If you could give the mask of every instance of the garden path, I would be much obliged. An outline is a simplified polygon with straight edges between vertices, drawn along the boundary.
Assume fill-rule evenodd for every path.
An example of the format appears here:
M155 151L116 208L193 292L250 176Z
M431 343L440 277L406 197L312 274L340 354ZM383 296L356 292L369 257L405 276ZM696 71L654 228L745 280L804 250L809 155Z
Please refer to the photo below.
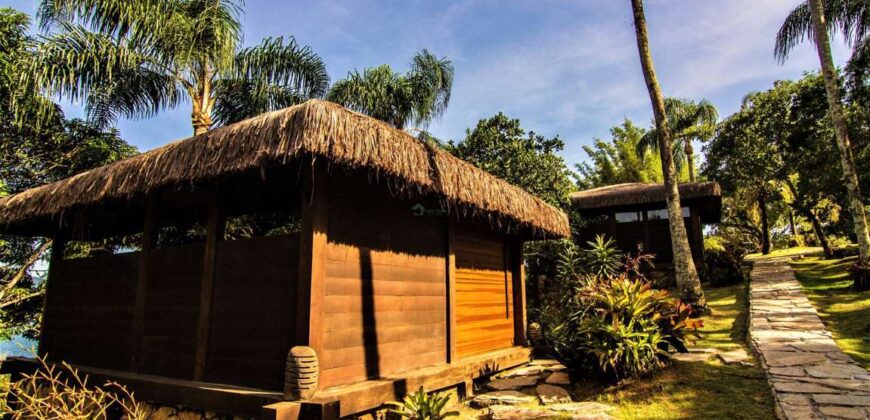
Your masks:
M870 418L870 373L841 351L826 328L812 304L803 293L786 258L755 260L751 273L750 292L750 344L758 355L773 390L779 417L785 419L812 419L835 418L862 419Z

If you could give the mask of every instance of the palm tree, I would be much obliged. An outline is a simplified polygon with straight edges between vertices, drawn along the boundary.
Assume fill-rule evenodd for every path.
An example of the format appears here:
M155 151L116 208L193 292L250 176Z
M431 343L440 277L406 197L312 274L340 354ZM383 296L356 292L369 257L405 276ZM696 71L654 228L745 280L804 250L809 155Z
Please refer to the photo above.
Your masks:
M22 89L83 102L89 119L104 125L114 123L118 117L136 118L151 117L163 109L177 107L184 99L191 102L191 121L195 134L201 134L214 126L233 122L270 110L285 107L312 97L323 97L330 82L323 62L309 47L301 46L292 38L267 38L254 47L241 48L241 0L43 0L38 11L43 34L23 66L19 83Z
M662 163L670 232L672 244L676 283L682 300L700 312L706 312L707 306L697 271L692 258L682 214L675 166L672 153L671 132L666 114L663 96L656 75L650 49L642 0L631 0L633 12L637 43L643 73L650 97L655 118L658 137L658 148Z
M828 27L840 27L847 37L851 34L867 33L867 5L861 2L842 0L832 1L826 10L821 0L808 0L808 4L800 6L792 12L780 30L777 39L775 53L780 60L784 60L791 49L806 36L812 36L816 45L827 94L830 115L834 128L846 184L848 202L859 247L860 260L865 263L870 262L870 238L862 195L859 184L848 131L847 121L842 106L837 70L833 63L828 32ZM805 8L809 9L811 24L802 26L795 22L806 22L793 16L804 14ZM835 20L827 21L826 15L835 16Z
M672 133L672 140L674 149L675 162L678 170L684 160L688 167L689 180L693 183L696 179L694 157L693 141L708 141L713 134L718 118L718 113L714 105L705 99L696 103L692 100L673 98L668 97L664 101L668 123ZM648 150L657 151L658 147L658 131L654 127L644 134L637 146L637 156L644 156Z
M388 64L366 69L361 73L355 70L349 73L347 78L336 82L328 93L327 99L386 122L402 130L411 124L418 128L424 127L434 119L441 116L448 106L453 82L454 70L452 62L445 58L439 58L424 49L413 56L410 71L403 75L396 73Z

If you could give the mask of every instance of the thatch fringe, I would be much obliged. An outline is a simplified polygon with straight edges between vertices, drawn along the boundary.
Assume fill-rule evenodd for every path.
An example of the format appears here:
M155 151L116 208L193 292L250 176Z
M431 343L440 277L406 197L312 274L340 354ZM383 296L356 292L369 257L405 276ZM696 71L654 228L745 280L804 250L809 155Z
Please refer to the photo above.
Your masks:
M28 190L0 200L0 226L8 226L41 218L56 216L73 207L93 205L107 199L129 199L136 195L175 183L202 180L278 163L288 163L304 156L321 157L331 164L353 169L364 169L376 177L385 176L409 191L439 194L451 207L483 213L490 218L504 219L520 228L531 228L537 237L564 237L570 234L567 215L519 188L489 174L443 151L425 145L404 132L374 119L325 101L312 100L303 104L272 112L197 136L169 144L154 150L50 184Z
M573 206L579 209L589 209L665 202L666 196L664 185L656 183L626 183L613 185L572 193L570 197ZM721 197L721 189L718 183L714 181L704 182L684 183L679 185L680 200L704 197Z

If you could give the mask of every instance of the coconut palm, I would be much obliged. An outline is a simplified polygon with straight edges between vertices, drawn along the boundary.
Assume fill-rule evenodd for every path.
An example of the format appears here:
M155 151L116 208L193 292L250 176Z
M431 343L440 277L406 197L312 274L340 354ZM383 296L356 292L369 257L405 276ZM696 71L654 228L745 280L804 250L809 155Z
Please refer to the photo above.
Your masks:
M689 181L696 181L694 157L693 141L706 141L713 135L718 118L718 113L714 105L706 100L702 100L697 103L691 100L674 98L669 97L664 100L668 122L672 132L673 152L677 169L685 162L688 166ZM657 151L658 147L658 131L654 127L643 135L637 146L637 156L644 156L648 150Z
M443 114L449 103L453 80L454 70L452 62L445 58L439 58L424 49L413 56L410 70L404 75L396 73L388 64L366 69L361 73L356 70L349 73L346 79L338 80L330 90L327 99L386 122L400 129L413 125L419 129Z
M267 38L254 47L241 48L241 0L42 0L38 12L43 35L22 67L20 89L40 91L47 95L84 103L89 119L102 124L113 124L118 117L137 118L150 117L164 109L176 107L186 100L191 102L191 122L196 135L214 126L234 122L266 111L291 105L312 97L323 97L330 82L323 62L309 47L301 46L292 38Z
M697 271L692 258L685 226L682 215L676 170L672 153L672 133L666 113L664 99L656 75L650 49L642 0L631 0L638 48L641 64L653 109L658 137L658 149L661 157L672 247L676 282L682 300L701 312L707 311L707 306Z
M870 238L862 195L858 180L845 113L842 108L837 70L833 63L828 32L828 28L839 28L849 39L868 33L868 2L852 0L832 0L826 7L821 0L808 0L807 4L802 4L790 14L777 36L775 54L781 60L785 59L792 48L806 37L812 37L816 45L827 94L830 116L834 127L847 189L848 202L859 247L860 260L865 263L870 262ZM807 8L811 23L806 25Z

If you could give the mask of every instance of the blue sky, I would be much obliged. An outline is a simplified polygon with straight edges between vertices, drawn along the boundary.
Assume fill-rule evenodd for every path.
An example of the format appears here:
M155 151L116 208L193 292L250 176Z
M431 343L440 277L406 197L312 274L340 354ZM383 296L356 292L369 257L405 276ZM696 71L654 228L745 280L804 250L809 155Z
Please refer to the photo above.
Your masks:
M333 82L352 70L386 63L403 72L413 54L424 47L455 62L456 76L450 105L445 115L428 127L439 138L461 140L467 128L500 111L521 120L524 128L549 136L558 134L567 142L563 156L572 164L586 158L581 148L595 137L609 137L609 129L627 117L646 126L651 119L651 111L638 60L629 1L597 0L473 0L461 1L381 0L303 1L247 0L244 18L245 44L256 44L265 36L294 35L301 44L309 45L325 60ZM772 58L774 36L785 15L801 0L647 0L646 7L653 56L665 95L711 100L725 116L735 111L746 92L765 89L775 80L801 77L803 71L817 69L818 62L811 44L802 44L782 66ZM191 135L188 104L150 119L118 123L123 137L143 151ZM0 0L1 4L33 14L34 0ZM835 45L835 60L843 64L849 50L839 41ZM80 115L80 106L62 102L69 116Z

